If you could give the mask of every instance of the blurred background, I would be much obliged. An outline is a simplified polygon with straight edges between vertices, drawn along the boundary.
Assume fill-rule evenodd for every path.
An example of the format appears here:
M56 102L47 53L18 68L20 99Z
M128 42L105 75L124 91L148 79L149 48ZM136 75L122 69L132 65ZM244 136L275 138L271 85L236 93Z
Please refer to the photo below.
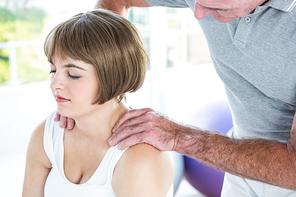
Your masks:
M50 112L55 110L55 102L49 90L49 65L43 52L43 43L46 36L53 27L64 20L78 13L93 9L96 0L84 0L83 2L66 0L0 0L0 196L21 196L26 150L31 134L36 125L48 116ZM133 108L151 107L180 122L186 122L197 111L207 104L219 100L226 100L223 85L214 70L203 34L190 9L152 8L132 8L128 19L134 23L140 31L148 46L150 58L150 65L144 85L139 91L127 96L127 105ZM189 186L184 179L183 193L176 193L180 196L185 196L188 192L195 197L199 193Z

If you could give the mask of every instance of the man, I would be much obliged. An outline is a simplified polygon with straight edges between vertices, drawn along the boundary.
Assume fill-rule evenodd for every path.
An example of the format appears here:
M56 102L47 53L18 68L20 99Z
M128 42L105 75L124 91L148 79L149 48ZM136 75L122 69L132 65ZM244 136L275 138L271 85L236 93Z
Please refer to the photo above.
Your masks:
M131 110L122 117L113 129L114 134L109 140L109 144L113 146L120 142L119 148L123 149L138 143L148 143L162 150L173 150L194 158L201 162L226 172L221 196L296 196L296 163L296 117L293 122L296 106L296 17L295 0L164 0L98 0L97 7L112 10L120 15L127 16L129 9L134 6L145 7L152 6L191 7L205 34L216 71L224 83L233 116L234 126L227 137L212 132L175 122L149 109Z

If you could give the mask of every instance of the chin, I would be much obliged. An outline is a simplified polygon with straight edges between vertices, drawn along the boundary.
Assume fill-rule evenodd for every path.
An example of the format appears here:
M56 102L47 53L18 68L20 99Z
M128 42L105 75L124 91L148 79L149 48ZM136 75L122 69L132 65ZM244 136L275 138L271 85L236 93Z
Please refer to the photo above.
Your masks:
M218 21L223 23L227 23L237 18L233 17L224 17L219 14L212 14L213 17Z
M73 118L73 114L74 115L72 111L71 113L71 111L64 108L58 106L57 108L57 112L61 115L65 117L68 117Z

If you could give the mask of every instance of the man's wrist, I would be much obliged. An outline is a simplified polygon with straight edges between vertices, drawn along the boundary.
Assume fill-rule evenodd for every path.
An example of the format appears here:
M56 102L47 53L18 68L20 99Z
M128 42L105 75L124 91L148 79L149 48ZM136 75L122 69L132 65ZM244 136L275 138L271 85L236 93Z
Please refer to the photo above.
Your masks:
M123 17L127 18L129 13L129 11L131 7L125 0L98 0L95 6L95 8L100 8L108 10L113 12Z
M203 155L205 150L211 142L210 142L213 137L217 135L221 135L217 132L213 131L203 130L199 128L191 126L186 126L180 129L183 129L181 130L180 130L178 139L175 146L175 151L188 156L192 157L196 159L201 159L202 155Z
M178 136L176 137L176 141L174 147L174 151L178 152L182 154L190 156L191 155L196 153L199 152L199 142L198 138L199 138L197 134L201 131L197 128L190 126L181 126L179 129ZM195 153L192 153L193 150Z

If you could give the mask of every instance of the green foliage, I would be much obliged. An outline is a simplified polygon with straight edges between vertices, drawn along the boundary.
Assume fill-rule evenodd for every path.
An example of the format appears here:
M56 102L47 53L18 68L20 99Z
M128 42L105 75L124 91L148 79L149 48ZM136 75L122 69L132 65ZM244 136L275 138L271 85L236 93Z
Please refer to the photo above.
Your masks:
M16 18L16 16L10 11L4 8L0 8L0 23L6 23L4 22L14 21Z
M25 7L17 7L13 11L6 8L0 7L0 42L6 42L10 40L18 41L39 40L44 27L44 22L47 15L45 11L41 9L32 7L28 8L24 6ZM35 47L17 48L18 77L23 79L24 83L34 82L37 81L48 80L48 72L41 66L37 67L32 66L32 62L37 61L40 59L37 54L40 50L40 48L33 50L31 50ZM8 50L0 50L0 84L5 81L9 80L9 55Z
M25 83L29 83L48 80L50 79L50 75L49 73L50 69L48 65L46 65L46 60L47 59L38 57L36 51L40 51L42 47L31 47L27 48L19 48L17 51L18 71L18 75L22 82Z

